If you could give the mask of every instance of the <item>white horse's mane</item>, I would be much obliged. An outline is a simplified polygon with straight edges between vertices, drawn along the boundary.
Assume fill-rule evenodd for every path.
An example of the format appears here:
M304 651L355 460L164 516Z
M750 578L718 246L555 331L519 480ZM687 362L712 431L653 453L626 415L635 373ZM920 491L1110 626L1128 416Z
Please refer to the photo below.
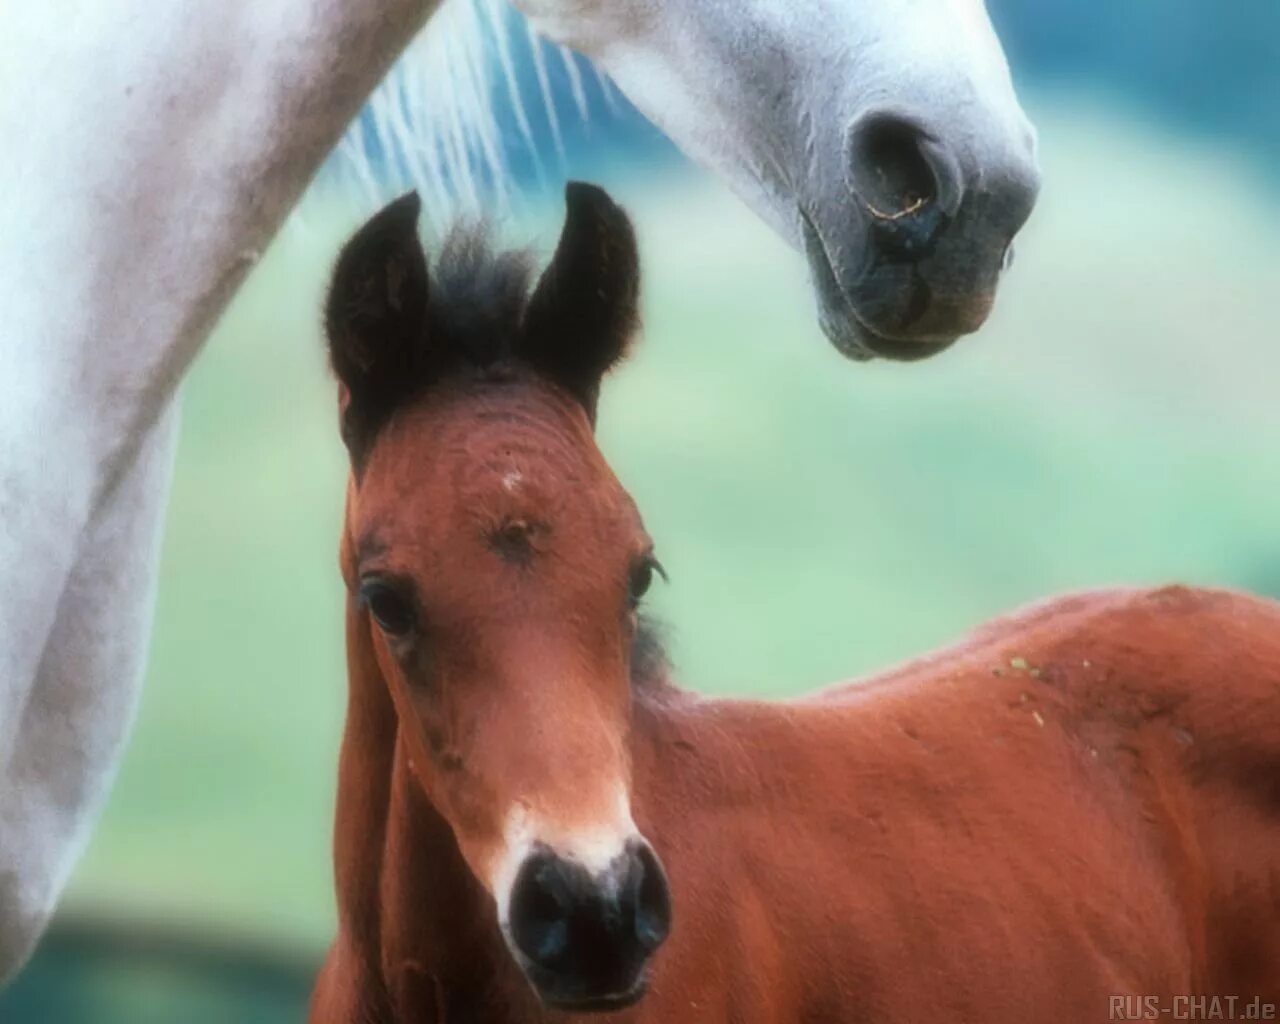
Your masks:
M554 159L562 166L565 158L561 119L551 81L552 65L559 61L573 99L573 115L586 122L597 105L617 109L613 87L592 62L540 39L506 0L445 0L410 45L344 136L328 167L329 174L352 180L373 199L381 200L398 191L419 188L431 209L449 214L510 211L518 203L509 154L513 142L527 151L538 178L545 180L545 144L538 139L549 133ZM536 96L522 96L521 70L527 61L538 84ZM546 133L534 130L536 118L545 118ZM591 91L601 97L593 104L588 98Z

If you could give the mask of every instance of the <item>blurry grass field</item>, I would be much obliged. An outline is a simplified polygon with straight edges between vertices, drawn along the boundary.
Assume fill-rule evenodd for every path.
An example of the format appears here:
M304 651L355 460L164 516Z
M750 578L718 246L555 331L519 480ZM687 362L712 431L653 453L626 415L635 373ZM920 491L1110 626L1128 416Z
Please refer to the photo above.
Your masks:
M799 261L715 184L676 175L666 182L610 182L637 219L645 258L646 332L634 358L609 385L602 401L602 446L639 503L673 581L654 600L671 625L679 679L705 693L783 695L869 671L939 644L1012 605L1066 589L1118 582L1178 579L1280 592L1280 402L1280 331L1272 316L1280 284L1280 219L1251 198L1260 186L1217 156L1086 113L1040 111L1048 186L988 330L928 364L850 366L818 336ZM249 930L318 947L331 932L329 827L345 683L336 546L345 472L317 321L323 279L340 239L367 210L315 196L259 266L186 384L182 443L169 519L153 657L137 730L107 814L77 875L71 900ZM546 219L536 239L544 253L554 244L558 223Z

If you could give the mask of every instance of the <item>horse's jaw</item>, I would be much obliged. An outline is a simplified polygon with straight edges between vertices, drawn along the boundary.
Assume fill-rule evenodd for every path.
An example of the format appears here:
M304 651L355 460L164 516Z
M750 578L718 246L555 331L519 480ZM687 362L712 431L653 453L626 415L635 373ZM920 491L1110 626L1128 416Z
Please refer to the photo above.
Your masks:
M1017 101L1003 54L980 0L926 0L910 20L901 20L888 0L753 0L516 0L540 33L592 56L634 103L690 157L717 173L750 207L807 258L821 325L837 349L853 358L919 358L939 352L986 321L1011 241L1032 210L1039 183L1034 133Z

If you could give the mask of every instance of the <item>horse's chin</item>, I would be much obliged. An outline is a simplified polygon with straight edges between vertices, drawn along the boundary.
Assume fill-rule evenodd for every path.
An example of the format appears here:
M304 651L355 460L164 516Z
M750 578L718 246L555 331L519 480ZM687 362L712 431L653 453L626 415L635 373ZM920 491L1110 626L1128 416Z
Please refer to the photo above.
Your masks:
M549 976L523 961L523 957L516 957L540 1002L548 1009L572 1013L603 1013L623 1010L637 1003L648 991L648 972L642 968L630 984L616 989L595 992L586 990L578 984L565 985L562 980Z
M899 339L880 334L866 325L852 308L843 303L833 310L825 297L820 295L819 323L826 337L842 355L856 361L867 361L879 358L901 362L921 361L939 354L949 348L959 339L960 335L939 340L920 341Z
M603 1013L623 1010L639 1002L647 993L649 985L649 971L647 963L642 962L625 972L609 972L610 977L598 978L568 977L543 968L532 962L513 945L508 926L503 923L502 930L508 951L538 1000L547 1009L570 1013Z
M604 1013L622 1010L635 1005L647 992L647 979L642 976L631 988L625 992L591 997L561 999L546 995L540 995L541 1000L546 1007L563 1012L578 1013Z
M947 349L967 331L957 331L953 334L935 334L923 339L896 337L876 330L859 311L857 304L840 285L825 245L809 217L801 216L805 252L818 308L819 323L826 337L843 356L858 361L882 358L898 361L916 361L932 357Z

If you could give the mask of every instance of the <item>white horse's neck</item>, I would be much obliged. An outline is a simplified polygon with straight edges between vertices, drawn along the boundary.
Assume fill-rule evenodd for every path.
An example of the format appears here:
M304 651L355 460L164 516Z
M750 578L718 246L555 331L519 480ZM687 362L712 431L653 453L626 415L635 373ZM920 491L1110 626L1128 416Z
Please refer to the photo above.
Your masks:
M6 16L7 50L41 59L7 64L1 84L0 137L21 141L19 180L5 189L0 235L11 242L0 285L8 349L19 353L18 373L6 365L6 391L16 389L18 401L2 403L6 438L35 435L47 442L50 428L75 425L58 417L63 402L79 410L74 423L92 427L92 436L60 438L70 458L90 460L106 482L165 404L214 321L329 149L429 10L414 0L353 4L335 0L294 0L234 7L187 2L157 5L128 0L111 4L85 2L53 19L34 6L16 8Z

